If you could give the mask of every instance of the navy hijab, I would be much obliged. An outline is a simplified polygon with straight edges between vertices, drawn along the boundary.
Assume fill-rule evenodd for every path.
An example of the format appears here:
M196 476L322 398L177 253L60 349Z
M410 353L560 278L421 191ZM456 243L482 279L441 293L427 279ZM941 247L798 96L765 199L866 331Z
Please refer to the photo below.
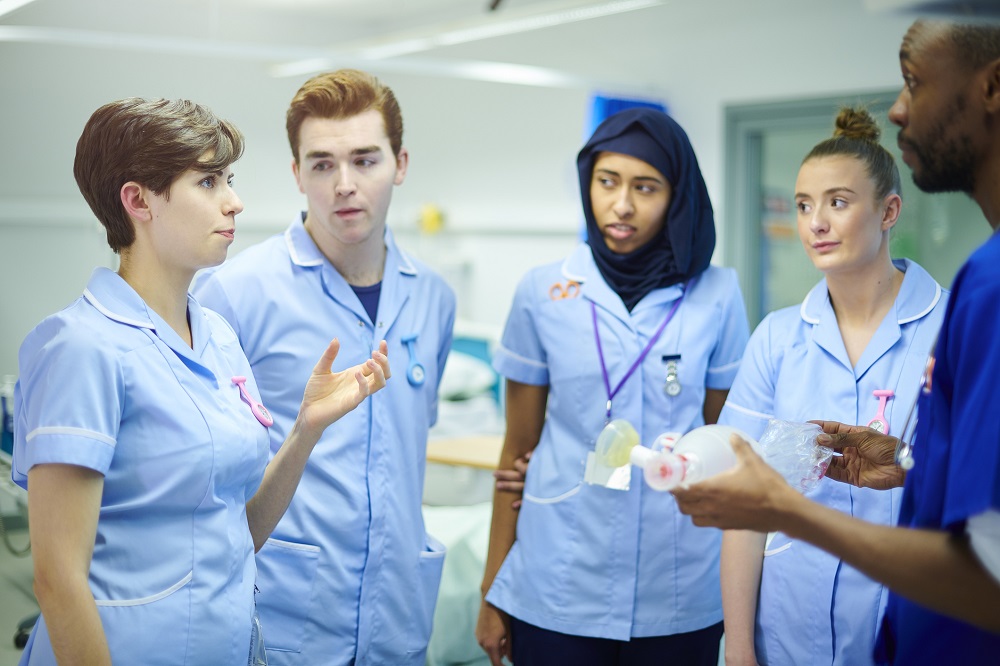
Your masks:
M684 130L668 114L649 108L632 108L614 114L601 123L577 158L583 206L587 227L587 239L598 267L606 282L621 297L629 312L650 291L683 282L699 274L709 266L716 240L713 209L693 148ZM640 159L657 169L671 184L672 192L662 233L642 247L628 254L616 254L607 247L593 213L590 197L590 189L594 164L600 152L620 153Z

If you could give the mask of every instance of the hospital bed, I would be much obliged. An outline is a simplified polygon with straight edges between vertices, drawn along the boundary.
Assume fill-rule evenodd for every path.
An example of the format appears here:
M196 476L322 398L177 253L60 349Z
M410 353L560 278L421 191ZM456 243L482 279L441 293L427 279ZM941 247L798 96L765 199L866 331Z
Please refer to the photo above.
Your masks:
M476 642L474 632L481 598L480 587L486 558L492 509L493 472L499 460L503 432L502 393L499 379L489 364L495 339L491 331L457 321L455 339L441 383L438 420L429 435L423 511L427 531L448 546L427 656L427 666L489 666L489 661Z

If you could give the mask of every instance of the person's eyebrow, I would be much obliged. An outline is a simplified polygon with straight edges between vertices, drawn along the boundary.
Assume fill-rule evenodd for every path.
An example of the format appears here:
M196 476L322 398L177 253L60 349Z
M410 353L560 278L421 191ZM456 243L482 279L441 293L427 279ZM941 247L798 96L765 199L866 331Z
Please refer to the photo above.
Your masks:
M663 185L665 183L659 178L652 176L638 176L631 179L634 181L649 181ZM621 176L618 172L605 168L599 168L594 171L595 174L599 173L603 173L620 178Z
M830 195L835 194L840 192L844 192L852 194L856 194L855 191L845 186L835 186L824 191L823 194L826 195ZM794 195L796 199L801 198L811 198L809 194L801 192L799 192Z
M375 154L376 153L381 153L381 149L378 145L373 145L354 149L350 152L352 156ZM314 150L308 152L305 156L306 159L328 159L333 157L333 153L325 150Z

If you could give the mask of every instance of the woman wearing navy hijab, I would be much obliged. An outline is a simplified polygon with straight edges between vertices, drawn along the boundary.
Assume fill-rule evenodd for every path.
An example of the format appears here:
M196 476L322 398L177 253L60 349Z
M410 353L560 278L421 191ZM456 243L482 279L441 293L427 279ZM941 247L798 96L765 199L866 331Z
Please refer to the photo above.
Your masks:
M709 266L715 242L714 214L692 146L682 128L665 113L648 109L629 109L602 122L577 157L588 240L563 261L532 269L519 284L494 366L506 378L507 426L500 469L513 469L515 459L532 451L519 513L510 510L512 494L497 488L477 638L495 665L506 655L518 666L572 664L716 664L722 628L718 572L719 532L696 529L678 510L671 495L650 490L638 470L605 468L593 459L595 441L609 419L629 420L647 446L662 432L685 432L717 419L742 356L749 330L734 270Z

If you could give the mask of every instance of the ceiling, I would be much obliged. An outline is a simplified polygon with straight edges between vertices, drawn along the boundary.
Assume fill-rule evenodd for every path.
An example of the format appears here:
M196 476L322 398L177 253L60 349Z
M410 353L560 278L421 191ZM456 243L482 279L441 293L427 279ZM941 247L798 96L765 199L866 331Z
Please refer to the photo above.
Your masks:
M921 0L214 0L0 0L0 42L22 42L153 53L227 57L259 63L271 76L297 76L341 66L560 87L599 87L613 81L616 88L648 89L661 79L664 67L684 67L684 46L693 41L715 39L730 30L746 34L780 16L813 15L818 21L845 13L884 12L929 3ZM995 0L964 0L963 4L997 6Z

